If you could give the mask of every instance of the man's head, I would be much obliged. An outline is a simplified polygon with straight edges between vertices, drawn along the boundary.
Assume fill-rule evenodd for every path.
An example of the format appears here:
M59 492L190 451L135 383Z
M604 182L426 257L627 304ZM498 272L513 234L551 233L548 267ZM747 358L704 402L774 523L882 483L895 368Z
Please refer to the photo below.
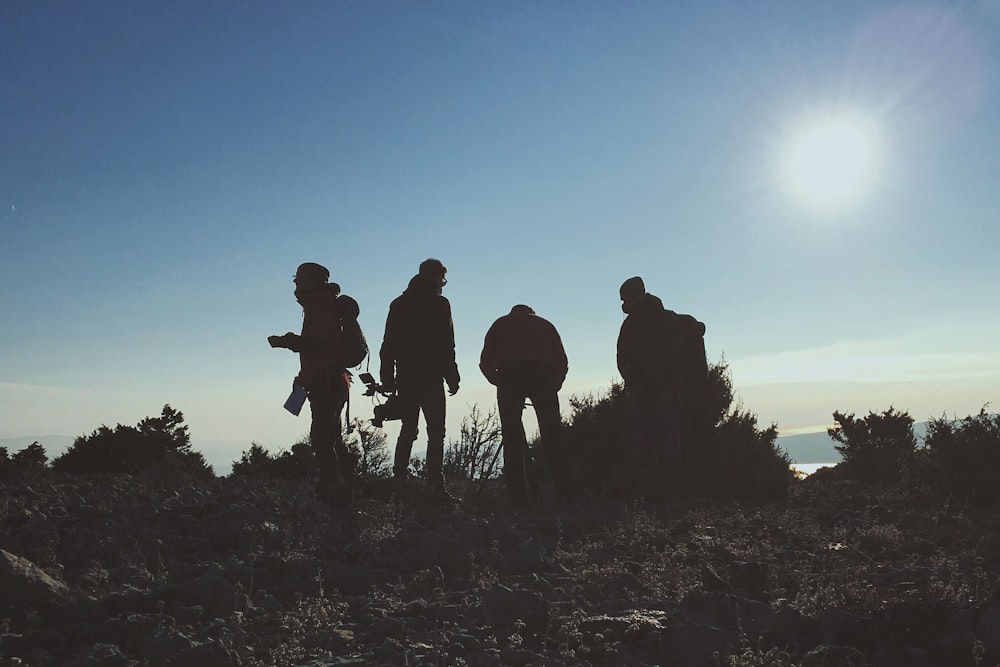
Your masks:
M328 282L330 274L329 270L325 267L317 263L308 262L300 265L297 269L294 279L297 289L308 289L313 288Z
M510 314L533 315L535 314L535 311L529 306L523 304L519 304L512 307Z
M439 259L429 258L420 263L418 274L439 290L447 284L446 273L447 275L447 269Z
M644 283L641 277L635 276L625 281L620 288L620 298L626 304L631 303L640 299L646 295L646 289Z

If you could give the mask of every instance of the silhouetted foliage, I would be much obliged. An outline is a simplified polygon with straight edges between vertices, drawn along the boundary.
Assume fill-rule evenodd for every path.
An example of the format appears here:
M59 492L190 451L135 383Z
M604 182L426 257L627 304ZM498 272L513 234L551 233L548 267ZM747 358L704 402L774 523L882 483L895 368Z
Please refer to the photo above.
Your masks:
M871 411L864 419L857 419L853 413L846 415L838 411L832 414L838 425L827 430L830 437L839 443L835 448L843 458L842 468L849 477L866 482L895 482L901 479L905 470L912 464L917 443L913 428L913 418L906 412L899 412L892 407L880 414Z
M756 415L737 408L728 413L708 434L704 442L691 453L687 465L682 466L682 474L676 477L677 493L680 497L703 496L720 498L765 499L779 498L784 496L793 477L788 456L776 443L777 427L773 425L763 429L758 425Z
M215 475L201 453L192 450L187 426L183 422L183 414L166 404L159 417L146 417L133 427L119 424L113 429L103 425L89 435L78 437L66 452L52 460L52 470L77 474L108 473L135 473L148 468L163 466L171 467L195 474Z
M928 430L920 460L919 470L921 479L948 493L977 502L998 502L1000 496L1000 414L989 415L984 408L976 416L968 416L961 420L933 419L928 422Z
M17 452L10 458L12 471L16 474L37 474L46 470L48 459L47 453L42 445L37 441Z
M462 418L459 441L449 441L444 453L443 465L446 477L458 479L489 479L499 475L502 451L501 432L498 415L495 408L484 414L477 405L473 405L469 415Z
M623 385L615 382L603 396L570 397L571 411L565 431L566 447L572 454L567 465L565 486L577 491L604 492L627 497L638 494L636 480L642 477L656 481L658 497L772 498L785 496L792 477L788 456L775 444L777 427L759 428L755 415L732 407L733 393L728 367L723 361L710 366L705 393L684 415L685 425L679 462L671 465L638 458L632 453L628 396Z
M621 491L616 484L623 457L629 451L630 437L629 409L624 384L615 381L603 395L570 396L569 401L570 415L564 429L564 446L574 454L565 461L565 469L556 473L564 476L556 485L573 492L592 492Z
M380 429L372 425L369 421L355 418L351 423L351 428L349 434L345 439L345 444L355 458L353 465L356 475L363 477L386 477L391 475L391 454L385 433Z
M250 449L243 452L240 460L232 463L232 474L238 476L256 476L285 479L305 479L315 477L317 473L314 453L308 439L292 445L291 450L282 450L272 455L261 445L252 442ZM353 419L349 430L345 434L345 443L352 458L348 465L358 477L386 477L390 472L390 457L385 434L366 421Z

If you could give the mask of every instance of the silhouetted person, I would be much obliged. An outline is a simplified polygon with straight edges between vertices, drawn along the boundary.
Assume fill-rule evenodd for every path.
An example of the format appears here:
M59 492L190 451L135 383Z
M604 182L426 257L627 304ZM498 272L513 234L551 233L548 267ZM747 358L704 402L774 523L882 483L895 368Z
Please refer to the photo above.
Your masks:
M505 481L513 502L522 504L528 501L530 456L522 418L526 399L530 399L537 418L542 448L549 474L559 487L564 474L560 468L562 448L561 423L558 394L568 370L568 361L559 335L555 327L527 305L515 305L508 314L496 320L486 334L480 361L480 369L488 381L497 387L497 404L501 423Z
M445 430L446 401L443 384L447 384L450 395L457 394L460 378L455 358L454 330L450 304L442 294L442 289L447 282L445 266L438 259L428 259L420 264L419 271L410 281L406 290L390 304L380 356L380 380L385 392L397 391L400 402L402 423L396 446L394 460L394 475L397 480L406 480L412 446L417 437L419 414L423 411L428 437L426 464L429 483L436 496L443 500L454 500L445 488L442 466Z
M617 345L617 364L624 381L630 408L634 451L638 459L632 465L651 466L652 474L645 476L649 487L641 490L654 493L660 483L655 472L662 465L666 474L678 474L682 451L693 431L701 412L700 404L707 379L707 367L703 339L705 325L691 316L665 309L660 298L648 293L640 276L625 280L620 289L623 310L627 316L621 327Z
M300 370L292 385L306 388L311 414L310 441L319 468L318 498L341 506L350 502L351 494L347 481L352 474L351 465L352 458L343 441L341 414L348 396L349 377L342 363L338 362L341 340L341 330L338 298L341 286L328 282L330 272L322 265L310 262L299 265L294 278L296 298L303 308L303 322L300 336L290 332L280 336L271 336L267 339L272 347L287 348L299 354ZM344 296L345 301L354 301Z

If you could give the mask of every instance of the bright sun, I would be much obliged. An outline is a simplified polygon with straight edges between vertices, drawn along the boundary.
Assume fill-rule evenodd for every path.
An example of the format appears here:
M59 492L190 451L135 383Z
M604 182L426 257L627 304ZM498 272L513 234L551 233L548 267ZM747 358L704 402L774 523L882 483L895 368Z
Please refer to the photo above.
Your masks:
M806 207L818 213L837 213L860 203L873 184L877 175L880 149L878 133L872 123L856 115L843 115L814 121L803 126L791 135L781 163L781 179L790 193Z

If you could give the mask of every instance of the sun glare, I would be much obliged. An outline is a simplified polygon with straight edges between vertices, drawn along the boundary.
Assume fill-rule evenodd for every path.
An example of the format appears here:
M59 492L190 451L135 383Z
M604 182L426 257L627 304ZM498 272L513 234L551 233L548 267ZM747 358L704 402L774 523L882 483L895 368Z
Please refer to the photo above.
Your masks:
M876 179L879 160L879 138L873 124L858 116L844 115L814 121L806 124L790 135L781 166L781 178L790 194L808 208L818 213L837 213L860 203Z

